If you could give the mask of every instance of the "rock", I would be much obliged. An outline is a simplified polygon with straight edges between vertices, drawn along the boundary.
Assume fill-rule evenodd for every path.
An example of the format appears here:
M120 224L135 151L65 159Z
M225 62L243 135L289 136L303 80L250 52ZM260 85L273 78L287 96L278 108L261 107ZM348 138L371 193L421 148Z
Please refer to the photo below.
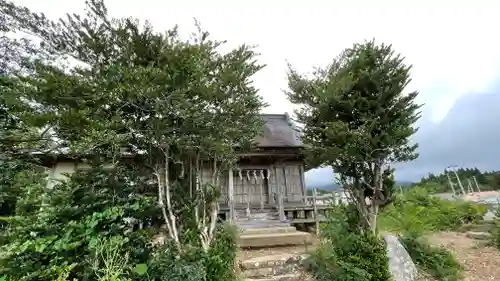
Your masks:
M392 276L394 281L413 281L417 279L418 273L417 267L414 263L406 250L397 237L390 235L385 235L384 239L386 243L389 260L389 270Z

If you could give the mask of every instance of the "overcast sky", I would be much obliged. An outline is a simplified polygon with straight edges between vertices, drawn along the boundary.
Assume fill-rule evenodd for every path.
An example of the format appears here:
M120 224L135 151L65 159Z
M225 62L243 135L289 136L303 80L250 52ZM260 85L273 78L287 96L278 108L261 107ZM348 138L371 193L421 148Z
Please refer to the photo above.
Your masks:
M500 112L500 83L496 83L500 77L500 38L495 35L500 24L500 2L494 0L468 1L443 1L353 0L335 1L315 0L303 1L179 0L153 0L129 1L107 0L107 5L111 16L131 16L150 21L157 30L166 30L178 23L181 32L187 34L193 30L193 18L198 19L204 29L208 30L215 39L228 40L228 47L233 47L243 43L256 44L261 55L260 62L268 66L254 77L261 94L270 105L264 112L271 113L293 112L293 108L281 91L286 88L286 62L288 61L300 71L307 72L315 66L324 66L343 49L357 42L374 38L379 42L389 43L406 57L406 63L413 65L412 82L407 90L419 90L419 103L425 103L424 116L420 123L421 131L414 137L420 144L421 159L397 168L397 177L402 180L414 180L432 171L441 170L447 165L476 165L485 169L499 168L500 149ZM51 18L61 17L68 12L81 12L84 7L84 0L16 0L14 2L44 13ZM308 181L331 181L331 174L323 168L309 173Z

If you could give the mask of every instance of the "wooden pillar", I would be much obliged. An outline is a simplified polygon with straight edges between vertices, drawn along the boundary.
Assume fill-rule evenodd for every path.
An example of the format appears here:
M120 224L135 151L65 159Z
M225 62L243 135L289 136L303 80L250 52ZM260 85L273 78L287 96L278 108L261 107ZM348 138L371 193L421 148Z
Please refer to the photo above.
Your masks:
M282 193L278 191L277 195L278 199L278 210L280 221L285 221L286 219L285 215L283 201L283 197Z
M305 181L304 165L302 164L301 163L299 167L300 171L300 175L302 188L302 192L303 200L302 200L304 205L307 205L307 193Z
M279 204L279 196L278 198L279 188L279 184L278 180L279 180L276 164L273 168L274 168L275 183L273 189L273 200L274 204ZM278 202L276 202L277 200Z
M264 196L263 192L264 180L264 173L261 169L260 171L260 189L260 206L261 212L264 208Z
M265 177L264 184L267 183L268 195L268 204L274 204L273 193L273 186L275 186L271 184L271 178L270 180L271 174L271 169L266 169L266 173Z
M286 166L282 166L280 171L283 175L283 184L280 189L280 191L282 194L282 198L283 198L284 202L290 200L290 198L288 198L288 183L287 179ZM286 200L284 200L285 199L286 197Z
M246 206L247 204L246 211L246 215L249 220L250 218L250 186L251 188L250 179L250 172L251 171L247 170L247 174L246 175L248 183L248 185L246 189ZM243 189L245 186L244 181L242 178L242 183ZM244 188L243 190L245 190ZM243 177L244 179L244 176Z
M317 236L319 233L319 219L317 206L316 201L317 191L315 187L313 190L313 208L315 224L316 232Z
M228 175L228 195L229 215L229 220L231 224L233 222L235 218L234 207L234 187L233 178L234 180L233 173L233 169L231 168L229 168Z

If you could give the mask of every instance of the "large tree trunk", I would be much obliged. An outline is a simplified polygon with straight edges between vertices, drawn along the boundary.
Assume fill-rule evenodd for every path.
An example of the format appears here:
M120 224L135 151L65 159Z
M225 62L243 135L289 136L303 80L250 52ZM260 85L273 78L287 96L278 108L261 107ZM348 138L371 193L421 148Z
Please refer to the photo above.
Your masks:
M202 222L199 226L200 230L200 241L203 249L206 253L209 250L213 240L214 240L217 218L219 207L218 198L211 196L210 198L211 202L206 202L204 199L204 206ZM218 183L219 185L218 177L219 171L217 167L217 163L214 158L212 168L212 178L211 180L212 188L219 188ZM207 211L206 204L208 205L208 213Z
M370 207L370 211L369 222L371 230L375 235L377 228L377 218L380 205L383 203L383 189L382 164L379 160L379 162L373 165L373 180L371 184L373 190L373 194Z
M169 146L163 151L164 155L164 161L156 164L155 170L155 174L157 178L158 192L159 205L161 209L164 220L168 230L168 234L170 238L181 251L181 247L177 225L177 221L172 208L171 195L171 188L169 178L169 162L170 158L169 151Z

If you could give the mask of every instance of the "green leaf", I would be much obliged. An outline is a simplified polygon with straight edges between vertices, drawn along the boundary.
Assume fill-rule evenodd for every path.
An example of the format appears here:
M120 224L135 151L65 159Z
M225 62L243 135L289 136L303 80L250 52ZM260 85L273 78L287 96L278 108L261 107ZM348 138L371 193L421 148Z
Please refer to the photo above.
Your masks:
M141 276L147 273L148 267L146 264L137 264L134 269L134 272Z

